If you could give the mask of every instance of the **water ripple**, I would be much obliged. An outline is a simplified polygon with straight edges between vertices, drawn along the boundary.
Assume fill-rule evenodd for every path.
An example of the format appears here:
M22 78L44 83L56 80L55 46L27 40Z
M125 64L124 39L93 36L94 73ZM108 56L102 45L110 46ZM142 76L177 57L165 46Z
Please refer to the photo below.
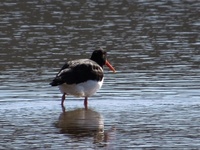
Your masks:
M1 105L0 112L1 132L0 149L18 149L23 148L30 149L61 149L65 146L71 149L75 147L95 149L101 148L114 149L120 149L125 147L129 149L138 148L144 149L175 148L199 148L199 141L200 137L198 125L199 121L199 75L200 71L199 64L199 27L200 23L199 14L200 3L196 1L148 1L144 0L134 1L77 1L69 2L61 0L57 1L29 1L24 2L12 0L0 3L1 11L0 31L1 57L1 76L0 99ZM91 52L100 47L106 49L108 53L108 59L117 70L116 74L111 73L105 66L105 81L101 90L94 96L89 99L89 106L104 119L104 126L105 138L99 142L94 141L93 135L82 139L61 132L54 126L63 110L59 107L61 95L57 88L50 87L49 83L64 63L69 60L90 57ZM83 100L69 96L66 101L67 111L72 111L79 107L83 108Z

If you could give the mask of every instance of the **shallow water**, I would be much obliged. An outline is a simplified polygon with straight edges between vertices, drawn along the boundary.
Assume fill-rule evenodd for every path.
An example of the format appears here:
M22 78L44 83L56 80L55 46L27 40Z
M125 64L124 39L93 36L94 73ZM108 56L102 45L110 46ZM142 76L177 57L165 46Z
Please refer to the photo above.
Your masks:
M200 42L199 32L200 28L199 10L200 2L196 1L144 1L81 1L67 2L62 0L56 1L10 1L1 2L0 7L2 11L0 15L1 74L0 79L1 83L0 90L0 149L173 149L199 149L200 132L199 122L200 108L199 93L200 83L200 54L199 50ZM63 64L68 60L90 57L92 51L100 47L105 48L108 52L108 59L118 72L114 74L105 67L105 80L102 89L89 99L89 111L83 110L83 99L69 96L65 102L65 109L60 106L61 95L56 87L50 87L49 83Z

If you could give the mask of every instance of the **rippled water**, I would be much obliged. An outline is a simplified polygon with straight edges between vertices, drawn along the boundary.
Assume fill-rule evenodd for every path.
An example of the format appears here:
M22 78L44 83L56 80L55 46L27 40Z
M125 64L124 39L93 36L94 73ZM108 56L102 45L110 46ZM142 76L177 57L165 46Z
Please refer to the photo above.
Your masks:
M199 50L200 42L200 9L200 2L194 0L156 1L152 0L124 1L86 1L76 1L70 2L62 0L54 1L28 1L10 0L0 2L0 42L1 68L0 79L1 83L0 90L0 149L135 149L199 149L200 133L199 119L200 111L199 93L200 83L200 54ZM114 74L105 67L105 81L101 90L89 99L89 111L83 109L83 99L69 96L65 103L65 109L60 106L61 95L57 88L50 87L49 83L66 60L90 57L92 51L100 47L105 48L108 52L108 59L118 72Z

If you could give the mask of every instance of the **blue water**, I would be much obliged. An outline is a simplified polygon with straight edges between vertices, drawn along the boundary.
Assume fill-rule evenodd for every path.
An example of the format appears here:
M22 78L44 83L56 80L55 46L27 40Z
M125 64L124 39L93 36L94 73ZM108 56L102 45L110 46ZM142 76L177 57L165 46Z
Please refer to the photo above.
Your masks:
M2 1L0 7L2 11L0 19L1 70L0 77L0 149L181 149L200 149L199 119L200 111L199 91L200 87L199 48L200 43L199 32L200 27L199 12L200 3L196 1L138 1L81 1L67 2L62 0L58 1L25 1ZM101 47L108 51L108 59L118 72L114 74L104 67L105 79L102 89L89 99L89 111L83 109L83 98L68 96L65 102L65 108L60 107L61 95L57 87L51 87L49 84L65 61L82 58L89 58L93 50Z

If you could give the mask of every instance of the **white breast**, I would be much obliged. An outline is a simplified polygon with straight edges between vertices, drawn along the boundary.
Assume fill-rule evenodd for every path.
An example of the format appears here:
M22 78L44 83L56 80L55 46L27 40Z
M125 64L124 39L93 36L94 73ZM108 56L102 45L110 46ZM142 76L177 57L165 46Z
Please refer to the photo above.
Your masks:
M103 83L104 78L103 80L102 78L102 81L100 81L88 80L88 81L77 84L67 84L65 83L61 85L59 85L59 90L60 88L61 93L65 93L71 95L73 95L79 97L89 97L96 93L101 87Z

